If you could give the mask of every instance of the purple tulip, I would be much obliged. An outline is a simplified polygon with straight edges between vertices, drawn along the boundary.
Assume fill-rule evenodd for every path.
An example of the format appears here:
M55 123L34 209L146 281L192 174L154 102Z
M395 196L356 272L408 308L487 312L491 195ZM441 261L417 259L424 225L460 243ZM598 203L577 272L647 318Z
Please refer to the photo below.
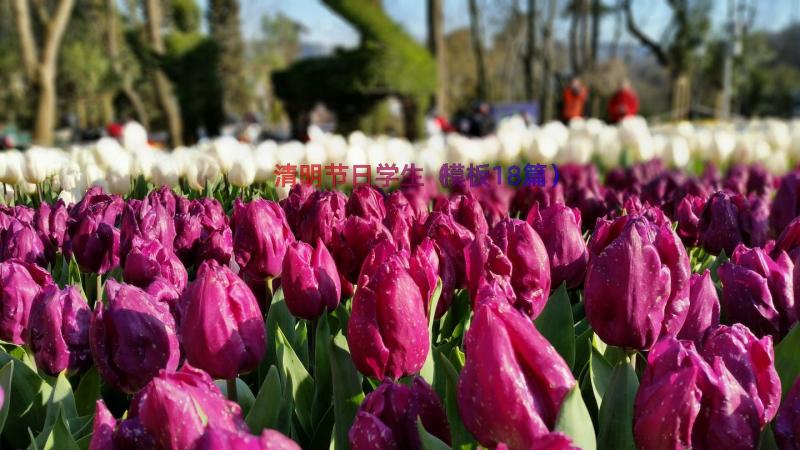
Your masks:
M167 450L180 450L189 449L203 434L207 426L236 433L246 433L246 428L239 405L225 399L208 374L185 363L179 372L162 371L132 399L128 417L139 420L143 429L155 439L157 448Z
M282 263L287 247L294 241L294 237L288 225L283 211L277 203L261 199L257 199L245 204L238 199L234 202L234 210L231 223L233 231L234 253L236 261L243 272L256 279L274 278L280 275Z
M704 198L688 195L681 200L676 209L677 233L686 246L697 246L700 241L700 230L699 225L700 221L700 217L706 202Z
M228 223L228 219L221 205L216 199L202 198L177 208L175 219L176 236L174 243L175 252L186 266L197 264L208 259L213 259L224 265L229 264L233 251L233 244L232 233Z
M151 205L157 204L164 208L170 217L174 216L177 210L177 206L180 201L186 200L186 197L177 196L168 185L164 185L154 190L150 191L146 198Z
M362 264L356 285L361 286L366 285L380 267L386 264L391 259L398 259L399 264L408 270L410 265L409 261L410 257L409 252L397 248L391 240L383 239L373 246Z
M266 349L266 339L263 319L257 300L247 285L228 268L220 265L215 260L207 260L200 265L195 281L189 284L181 301L181 319L180 330L183 340L188 343L184 348L188 362L194 366L201 368L216 378L233 379L239 374L250 372L257 367Z
M489 230L489 226L484 215L483 209L477 199L470 194L461 194L452 196L450 199L442 199L434 206L434 210L439 211L451 215L456 221L474 234L486 234Z
M341 294L341 286L337 269L333 259L322 241L318 239L316 249L301 241L293 243L287 249L283 264L281 283L287 307L293 315L309 320L314 320L323 314L326 310L330 312L338 307Z
M391 258L374 272L365 285L358 287L352 301L352 310L347 329L347 339L354 364L359 371L367 376L381 380L386 378L395 379L418 372L422 367L428 353L430 344L427 319L423 301L418 287L400 259Z
M340 225L332 239L329 246L339 271L351 284L357 282L360 268L370 251L375 245L383 240L393 241L391 234L378 218L372 217L365 219L358 216L350 216Z
M3 230L0 236L0 252L2 260L19 259L29 263L36 264L42 267L46 267L48 260L44 243L32 225L13 219L7 228Z
M191 450L301 450L301 447L278 431L267 429L263 430L261 436L254 436L246 432L235 432L224 429L220 429L209 426L201 437L195 441L195 443Z
M148 241L152 240L159 241L164 248L172 251L176 234L174 219L174 214L170 214L167 209L157 202L157 198L153 197L152 202L149 197L142 201L137 207L127 204L122 215L120 231L120 260L123 265L127 256L133 248L134 241L138 239Z
M689 259L683 246L675 233L668 224L655 225L642 216L630 215L621 217L612 222L599 220L589 245L591 255L587 272L584 295L586 315L593 329L602 340L611 345L635 349L649 349L660 336L675 336L683 325L689 309L689 282L690 274Z
M279 203L286 216L287 222L297 239L300 239L299 227L303 217L301 213L303 207L308 198L316 191L313 185L302 183L295 183L290 190L286 198L282 199Z
M783 251L787 252L792 261L797 261L798 256L800 256L800 216L791 221L782 231L775 242L775 244L771 254L774 258L778 257L779 253Z
M800 216L800 173L796 172L790 172L783 177L772 204L770 219L770 223L774 234L776 235L782 232L794 218Z
M38 266L14 259L0 262L0 340L17 344L25 343L31 308L34 298L41 292L42 288L53 283L52 279L49 273Z
M74 235L73 230L84 216L90 215L93 216L99 221L115 226L123 211L125 203L120 196L105 194L100 186L92 186L84 195L83 199L69 208L68 230L70 236Z
M303 206L300 215L302 219L299 226L299 233L300 239L307 243L314 243L321 238L324 244L330 248L331 243L338 227L346 218L345 206L347 199L345 195L337 191L315 191L308 199Z
M461 372L457 390L458 407L465 426L481 445L491 448L503 443L513 450L534 448L536 442L552 430L564 399L576 382L568 366L528 318L511 307L507 302L486 300L477 305L472 323L465 337L466 364Z
M581 230L581 218L579 210L567 207L562 204L553 204L548 207L541 208L537 205L533 205L527 217L527 221L533 228L541 239L547 251L550 265L551 281L551 287L555 288L566 282L568 288L577 288L583 281L588 261L588 254Z
M499 247L492 240L488 234L478 234L475 238L464 250L464 259L465 263L467 288L474 306L477 292L481 280L491 280L504 278L510 281L512 270L512 263Z
M786 395L778 410L774 425L774 436L780 450L797 450L800 446L800 377L794 383L790 391Z
M108 300L105 304L96 303L90 326L90 343L92 355L99 373L106 383L127 393L134 393L144 386L163 369L171 372L177 368L180 356L180 352L174 319L170 314L168 305L158 302L147 293L136 287L119 283L111 279L105 283L105 295Z
M34 217L33 224L38 234L44 245L47 258L51 262L54 258L56 253L62 250L66 236L68 212L63 200L59 200L52 206L45 202L42 202L37 209Z
M771 336L757 339L750 330L740 324L735 324L731 326L719 326L712 330L704 340L701 354L708 361L712 361L716 358L720 359L749 396L756 408L762 427L769 423L776 414L781 398L781 385L774 364L774 353Z
M528 217L530 210L534 205L538 205L539 209L544 209L555 203L564 203L564 198L563 185L558 183L555 187L551 185L547 187L524 185L515 190L514 195L511 201L510 210L512 216L517 217Z
M443 256L453 268L454 278L454 286L458 288L465 286L465 279L466 281L464 254L465 249L468 245L475 237L473 233L455 221L452 216L439 212L432 212L428 217L423 228L424 235L433 239L442 251Z
M91 364L91 352L89 342L89 326L91 318L91 310L77 288L72 285L62 290L55 285L48 285L43 288L33 301L29 321L29 334L28 342L34 354L37 366L52 377L67 369L71 373L77 372Z
M761 428L759 414L749 394L739 383L720 357L708 362L699 355L691 341L677 341L669 336L655 345L648 355L648 365L641 380L634 406L634 438L639 449L722 449L743 450L756 448Z
M421 226L421 222L427 215L427 210L421 218L416 211L401 192L394 192L385 200L386 212L386 216L383 222L386 227L389 231L398 248L407 251L411 251L411 244L412 232L415 227Z
M119 266L120 260L120 230L104 222L98 222L94 216L86 216L82 221L69 242L70 249L82 271L104 274Z
M93 424L93 432L88 450L132 450L144 448L152 449L156 447L155 439L141 424L138 417L117 421L107 408L102 400L97 400Z
M720 321L720 304L715 286L710 276L710 272L707 268L703 274L692 274L690 280L690 286L689 309L684 323L677 336L680 339L690 340L696 343L701 343L706 331L717 326Z
M172 282L160 277L156 277L150 281L144 290L157 301L167 305L171 314L175 320L176 325L180 323L180 304L181 292L178 291Z
M441 402L428 384L420 376L415 376L411 387L386 380L365 398L361 405L349 432L349 441L351 450L379 450L398 449L421 450L422 446L417 429L417 420L419 419L426 431L435 436L445 443L450 443L450 431Z
M440 264L435 242L429 238L425 238L415 249L409 260L409 272L419 288L422 296L425 307L425 311L429 313L434 313L436 317L441 317L448 308L450 304L438 303L435 311L430 311L431 305L439 276L439 270Z
M794 266L786 253L782 251L777 259L770 258L765 249L758 248L750 249L740 244L734 251L729 262L722 264L717 271L723 284L722 295L722 302L726 316L732 322L745 324L758 336L770 335L777 340L786 333L797 320L794 298L793 274Z
M160 241L154 240L144 241L137 237L134 241L132 250L128 255L124 266L123 277L126 282L145 289L158 278L168 281L178 292L182 292L188 281L188 274L180 259L170 250L162 246Z
M386 217L386 210L384 202L384 194L373 186L364 184L355 188L348 198L345 208L347 216L355 215L366 219L374 217L381 221Z
M709 198L704 207L698 224L700 236L699 243L707 251L715 255L724 250L727 254L731 254L735 247L740 243L744 242L746 237L743 222L743 218L748 207L747 200L740 194L736 194L726 191L719 191Z

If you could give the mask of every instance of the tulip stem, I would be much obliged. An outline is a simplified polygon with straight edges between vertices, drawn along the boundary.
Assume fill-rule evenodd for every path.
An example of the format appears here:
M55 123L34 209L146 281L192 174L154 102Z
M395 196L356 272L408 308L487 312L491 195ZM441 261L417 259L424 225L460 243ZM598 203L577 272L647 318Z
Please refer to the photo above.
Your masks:
M96 302L100 302L101 301L102 293L102 277L100 274L96 274Z
M43 201L43 198L41 185L40 183L36 183L36 188L38 196L40 206Z
M635 351L628 354L628 360L630 365L635 373L636 371L636 353Z
M308 332L309 354L309 361L310 373L312 377L314 376L315 362L316 330L318 318L308 321Z
M226 379L227 387L227 392L229 401L238 402L238 398L236 378Z

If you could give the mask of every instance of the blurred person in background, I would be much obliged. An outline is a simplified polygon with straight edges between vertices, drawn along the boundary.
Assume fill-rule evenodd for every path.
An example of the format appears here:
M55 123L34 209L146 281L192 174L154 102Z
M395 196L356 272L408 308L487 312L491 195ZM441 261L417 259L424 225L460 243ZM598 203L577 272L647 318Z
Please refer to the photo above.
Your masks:
M608 119L610 123L618 123L627 117L634 116L638 113L639 107L639 99L629 80L623 79L619 89L613 95L609 101L607 109Z
M493 133L496 125L491 106L488 102L482 101L476 107L471 117L469 135L475 137L483 137Z
M571 80L569 85L564 88L562 95L563 99L562 120L566 123L575 118L583 117L585 104L588 97L588 90L587 88L578 77L573 77Z

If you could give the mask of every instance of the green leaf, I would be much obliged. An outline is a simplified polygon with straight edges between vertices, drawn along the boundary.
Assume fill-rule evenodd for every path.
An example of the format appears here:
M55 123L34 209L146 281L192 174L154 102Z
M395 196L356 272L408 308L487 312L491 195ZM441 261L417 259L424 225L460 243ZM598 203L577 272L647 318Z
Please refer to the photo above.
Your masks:
M52 388L48 402L47 413L47 417L45 423L45 428L55 423L59 414L65 414L65 421L79 416L78 415L76 404L71 385L64 372L61 372L56 378Z
M580 334L576 338L576 346L575 361L573 365L573 374L577 377L580 373L589 362L591 355L593 330L591 328L587 328Z
M332 380L333 384L334 413L335 419L334 432L335 450L348 449L348 432L357 412L359 406L364 399L364 395L361 388L362 377L353 364L348 348L346 340L341 332L330 340L329 350Z
M88 450L90 446L92 437L91 433L87 435L80 438L76 442L80 450Z
M599 450L634 450L635 446L632 432L634 399L639 385L635 372L629 363L619 363L614 369L611 379L605 393L599 414L600 428L598 446Z
M279 372L276 366L271 366L263 382L253 405L245 420L251 432L258 435L263 429L268 428L278 429L281 407L281 401L276 401L282 397L282 390Z
M271 365L278 365L278 360L277 351L278 343L276 338L278 329L280 329L289 342L295 345L297 341L295 330L296 321L294 317L290 312L284 300L282 289L279 289L274 293L266 319L267 343L266 355L262 363L264 371L268 370Z
M331 418L333 414L331 409L332 401L332 387L330 363L329 350L329 343L331 336L326 314L318 318L315 335L314 370L313 376L315 384L315 389L311 417L313 426L317 427L323 419L327 412L331 410Z
M417 422L417 429L420 438L422 450L448 450L451 448L443 442L438 438L427 432L424 428L422 424L420 419L418 417Z
M571 368L575 360L575 336L573 328L574 324L572 314L571 304L566 290L565 283L561 283L563 284L551 295L546 304L544 309L535 321L536 326L539 331L553 346L564 359Z
M92 425L93 425L94 414L90 415L86 415L67 420L68 427L74 439L80 439L93 431Z
M784 396L788 393L800 374L800 354L797 350L800 346L800 324L795 324L789 332L775 348L775 367L781 380L782 390Z
M93 414L95 410L96 401L101 398L101 379L95 367L93 366L83 374L75 394L75 403L78 414L82 415Z
M320 449L327 448L332 441L335 415L333 406L330 406L326 412L322 416L313 434L309 448L314 449Z
M711 273L712 280L716 283L720 281L717 273L718 267L729 259L723 249L718 256L711 265L709 269Z
M277 333L279 365L278 366L283 376L284 381L291 380L292 393L292 397L294 401L295 411L302 427L306 434L310 434L312 429L311 422L311 410L314 393L314 381L299 358L297 356L282 331L278 328Z
M441 295L442 287L442 283L441 278L437 278L437 284L431 299L428 321L428 328L430 343L425 363L420 371L420 375L430 384L433 385L434 381L434 358L433 354L434 344L433 326L435 321L435 312Z
M252 391L245 381L237 377L236 381L237 403L241 406L242 415L246 417L255 402L255 397ZM228 397L227 380L216 380L215 384L220 390L227 399Z
M778 450L778 448L773 431L771 426L767 425L765 429L761 432L759 445L757 450Z
M5 393L13 399L9 404L8 414L14 420L7 420L3 430L3 437L9 441L10 447L15 448L26 448L30 442L29 435L29 428L33 434L37 434L42 431L42 426L45 420L47 411L47 401L50 396L52 389L41 377L28 366L18 359L13 358L5 353L0 353L0 365L5 365L13 361L13 372L10 392Z
M14 364L12 361L8 361L0 370L0 387L2 387L4 396L2 407L0 407L0 432L1 434L10 409L9 406L11 401Z
M580 388L576 385L567 395L563 402L556 421L555 427L555 431L560 431L571 438L574 445L584 450L596 450L596 443L594 429L590 415L581 395Z
M610 382L614 368L596 348L592 347L590 361L590 369L589 373L592 389L596 403L600 408L602 405L602 399Z
M438 369L444 373L446 378L446 394L443 400L448 421L451 430L452 448L455 449L466 450L474 447L475 442L471 434L467 430L462 421L458 410L457 401L457 388L459 375L457 370L448 358L440 352L437 356Z

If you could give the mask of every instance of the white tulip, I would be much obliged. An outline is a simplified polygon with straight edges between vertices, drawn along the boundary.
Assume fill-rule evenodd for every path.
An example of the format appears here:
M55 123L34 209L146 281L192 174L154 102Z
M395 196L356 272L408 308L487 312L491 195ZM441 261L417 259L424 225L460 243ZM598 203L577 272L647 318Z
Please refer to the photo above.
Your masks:
M216 159L223 173L227 174L230 170L239 152L240 143L234 138L230 136L223 136L214 140L211 146L211 153Z
M131 187L131 181L130 174L127 172L120 171L115 168L111 168L106 174L106 183L111 194L124 195L130 191Z
M23 180L23 175L22 168L24 164L24 158L21 152L17 150L11 150L3 154L5 157L5 169L3 173L3 177L0 181L6 184L15 185Z
M251 157L239 157L233 164L229 173L228 174L228 179L231 184L240 188L250 186L254 182L256 174L256 167Z
M221 178L221 171L216 159L204 154L198 154L197 156L187 168L186 177L188 183L192 189L199 190L205 189L206 184L213 185Z
M333 162L340 162L346 155L348 147L348 144L344 137L340 135L329 135L324 141L329 159Z
M83 189L87 186L84 173L79 165L75 162L71 161L62 167L58 174L58 183L61 189L66 190L72 190L80 188Z
M713 133L712 146L710 156L713 162L719 165L725 165L736 147L736 136L726 130L718 130Z
M153 183L157 186L177 186L179 183L179 174L178 167L169 155L162 155L152 167L152 172L151 177Z
M125 148L129 150L140 150L138 149L149 147L148 142L147 130L139 123L135 121L129 121L123 126L122 135L122 143Z
M595 148L595 152L606 167L615 167L619 164L622 151L622 146L619 137L619 133L617 127L604 127L596 136L594 142Z
M277 144L273 141L265 141L257 146L253 153L253 160L256 170L255 181L261 183L267 182L274 172L276 162L275 157L277 150Z
M22 166L23 178L29 183L37 184L41 183L49 176L51 156L47 150L37 147L32 147L25 152L24 157L24 162Z
M664 150L664 156L668 163L680 168L687 166L691 157L691 153L688 141L684 136L679 134L668 138Z
M324 164L327 159L325 146L318 142L310 142L305 145L304 153L307 164Z
M276 154L277 158L276 164L283 166L290 164L297 166L301 164L304 158L305 148L301 142L297 141L292 141L278 145L278 150Z

